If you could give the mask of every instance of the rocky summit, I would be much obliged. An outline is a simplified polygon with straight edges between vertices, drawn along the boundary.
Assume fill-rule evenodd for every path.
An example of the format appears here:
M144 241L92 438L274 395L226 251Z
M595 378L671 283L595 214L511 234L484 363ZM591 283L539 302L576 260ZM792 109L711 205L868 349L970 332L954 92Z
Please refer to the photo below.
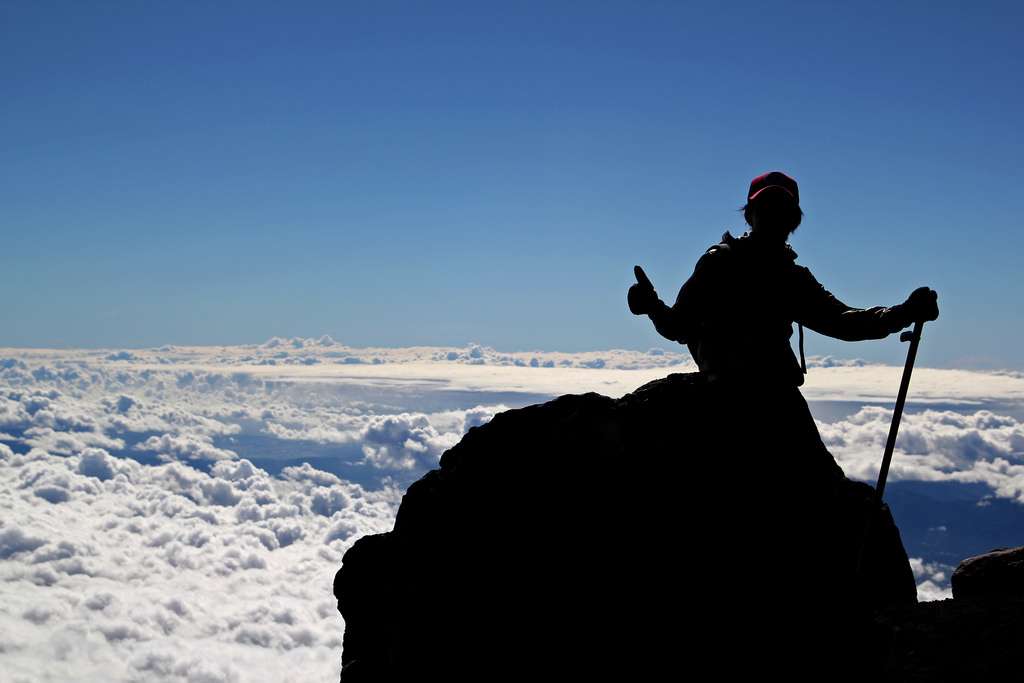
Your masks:
M346 554L333 586L345 624L342 682L546 676L643 679L704 671L720 676L780 673L867 674L883 665L887 635L872 618L877 609L914 606L917 592L908 559L888 509L876 504L871 486L847 480L821 441L807 406L797 390L708 382L704 374L671 374L617 400L593 393L563 396L546 403L504 412L473 430L441 457L440 465L407 489L392 532L360 538ZM873 516L861 572L856 561L868 515Z

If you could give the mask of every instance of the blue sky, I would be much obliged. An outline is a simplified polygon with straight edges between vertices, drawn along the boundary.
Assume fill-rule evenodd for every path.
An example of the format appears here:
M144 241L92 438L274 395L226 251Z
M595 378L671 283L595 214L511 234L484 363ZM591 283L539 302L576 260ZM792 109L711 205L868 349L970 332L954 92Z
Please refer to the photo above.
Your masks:
M0 118L0 266L5 276L0 346L136 346L257 342L274 335L330 335L352 345L462 344L471 340L507 350L671 346L624 306L633 263L643 264L665 300L671 300L699 256L727 228L741 233L740 207L749 178L768 169L784 169L799 180L806 220L791 241L802 262L838 297L854 306L895 305L920 284L939 290L941 318L927 327L918 362L939 367L1024 368L1021 258L1022 112L1020 4L884 3L469 3L140 3L136 6L19 2L0 6L3 114ZM852 345L808 333L807 352L901 363L906 348L894 338Z

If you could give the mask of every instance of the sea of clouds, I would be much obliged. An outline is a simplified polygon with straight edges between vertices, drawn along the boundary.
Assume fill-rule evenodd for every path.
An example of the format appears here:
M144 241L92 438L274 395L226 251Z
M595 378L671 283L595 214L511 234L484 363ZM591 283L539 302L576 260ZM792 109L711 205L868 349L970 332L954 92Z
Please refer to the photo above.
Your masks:
M596 391L616 397L667 373L696 370L688 354L663 351L501 352L474 344L461 348L360 349L321 339L272 339L263 345L119 350L0 349L0 659L3 681L329 681L338 677L343 627L330 586L345 550L360 536L390 530L405 487L432 467L469 428L485 423L496 413L565 393ZM1024 503L1024 377L1014 372L988 373L917 368L889 481L947 481L984 484L994 497ZM822 437L848 475L873 482L892 414L890 405L902 368L813 357L804 393L814 406L843 406L818 422ZM923 556L911 559L921 599L947 598L951 566Z

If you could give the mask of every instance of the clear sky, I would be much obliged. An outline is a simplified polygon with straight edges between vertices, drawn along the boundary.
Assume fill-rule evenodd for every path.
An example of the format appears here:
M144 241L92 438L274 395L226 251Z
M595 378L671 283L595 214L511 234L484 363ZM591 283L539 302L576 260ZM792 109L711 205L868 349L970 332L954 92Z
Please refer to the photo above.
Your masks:
M1024 15L1021 3L750 3L614 2L0 3L0 267L3 273L0 346L140 346L259 342L273 335L330 335L351 345L463 344L471 340L507 350L671 347L624 305L634 263L642 264L669 302L701 253L727 229L743 232L739 213L749 179L764 170L783 169L800 181L805 222L791 240L802 265L851 306L895 305L920 284L939 291L940 319L926 327L919 362L939 366L1023 369L1021 173L1024 53L1018 32ZM896 339L850 344L807 334L807 352L901 363L906 349Z

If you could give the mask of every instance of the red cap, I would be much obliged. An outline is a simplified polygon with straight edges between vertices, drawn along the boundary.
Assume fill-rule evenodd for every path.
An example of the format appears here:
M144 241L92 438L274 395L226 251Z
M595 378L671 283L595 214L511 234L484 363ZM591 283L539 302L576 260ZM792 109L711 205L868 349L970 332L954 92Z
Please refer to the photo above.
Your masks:
M784 191L799 204L799 194L797 182L791 177L779 171L773 171L761 175L755 178L751 181L748 193L748 202L752 201L763 192L772 188L777 188Z

